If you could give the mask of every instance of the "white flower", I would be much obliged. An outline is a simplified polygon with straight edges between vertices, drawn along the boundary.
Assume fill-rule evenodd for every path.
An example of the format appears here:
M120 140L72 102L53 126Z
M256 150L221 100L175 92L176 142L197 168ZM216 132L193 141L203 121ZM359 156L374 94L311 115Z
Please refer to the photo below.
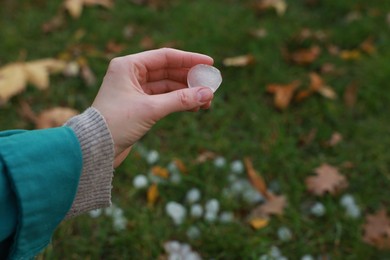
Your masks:
M231 212L222 212L219 218L219 220L223 223L228 223L233 221L234 219L234 214Z
M153 150L149 152L146 157L146 161L150 164L155 164L159 159L159 153L155 150Z
M103 210L101 209L97 209L89 211L89 213L90 217L95 218L99 217L102 213Z
M280 227L277 232L278 236L278 238L282 241L290 241L292 238L292 233L290 229L286 227Z
M176 202L175 202L171 201L173 202L168 202L165 209L167 214L171 217L173 221L176 225L180 225L183 222L186 215L186 210L184 206Z
M324 215L326 211L326 210L325 206L321 203L320 202L316 202L310 209L311 214L312 214L319 217Z
M219 201L216 199L212 199L208 200L205 206L206 212L209 213L213 213L217 214L219 210L220 204L219 206Z
M218 168L221 168L225 166L226 164L226 159L224 158L225 157L219 156L215 158L214 161L214 166Z
M139 189L147 187L148 183L148 180L146 176L144 175L138 175L134 177L133 182L133 186L138 189Z
M201 205L199 204L193 204L190 209L190 214L192 217L197 218L201 217L203 213L203 209Z
M200 237L201 233L201 231L196 226L192 226L187 230L186 234L188 238L194 240L192 239L196 239Z
M191 204L196 202L200 199L201 195L200 190L196 188L193 188L191 189L187 192L186 197L187 202L191 203Z
M301 260L315 260L313 259L315 258L310 255L305 255L301 257Z
M244 172L244 165L242 161L240 160L236 160L232 162L230 166L232 172L238 174L240 174Z

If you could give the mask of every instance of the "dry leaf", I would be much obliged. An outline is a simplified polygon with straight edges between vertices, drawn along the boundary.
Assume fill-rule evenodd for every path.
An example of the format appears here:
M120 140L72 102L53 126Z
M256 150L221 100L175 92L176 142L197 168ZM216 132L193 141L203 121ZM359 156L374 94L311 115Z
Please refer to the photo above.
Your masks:
M110 53L116 54L122 52L125 48L126 46L123 44L121 44L112 40L110 40L106 45L106 50L109 54Z
M61 126L72 117L80 113L78 111L71 108L63 107L55 107L50 109L49 109L42 112L38 115L35 121L36 127L38 129L57 127Z
M28 83L31 83L39 89L46 89L49 85L49 74L57 72L64 70L66 66L65 62L59 60L53 59L43 59L29 62L19 62L10 64L0 68L0 102L6 102L13 96L18 94L23 91Z
M348 186L348 182L344 175L340 174L337 168L325 163L319 167L315 169L316 176L311 176L306 178L305 182L307 187L310 192L318 196L323 196L327 191L331 194L335 194L344 189Z
M154 183L148 188L147 193L147 198L148 204L149 206L153 206L156 202L159 196L159 194L158 187L156 183Z
M344 50L340 52L340 58L344 60L359 60L361 58L361 54L360 50Z
M371 245L380 249L390 249L390 220L387 214L385 209L381 209L376 213L371 215L367 215L365 224L363 226L364 234L363 241Z
M170 178L169 177L169 171L167 169L160 166L154 166L151 170L152 174L159 177L166 179Z
M111 0L65 0L63 5L64 5L65 10L67 10L72 17L75 18L79 18L81 15L83 8L83 6L92 6L97 5L102 6L107 8L111 8L113 5L113 1Z
M275 195L271 192L268 192L268 198L265 203L261 204L251 211L249 219L259 218L267 218L271 216L272 215L278 215L280 216L284 214L284 210L287 205L287 200L285 196L281 195Z
M269 224L269 219L267 218L256 217L258 218L254 218L250 220L249 219L249 223L252 227L253 228L257 230L265 227Z
M360 49L364 51L364 52L368 54L372 54L376 52L376 47L374 45L374 41L372 37L371 37L367 39L360 44Z
M306 146L311 144L317 135L318 130L316 129L318 128L313 128L308 132L310 133L305 134L301 136L300 136L299 140L299 144L302 146Z
M59 29L65 25L65 20L64 13L62 12L57 12L59 13L52 18L52 19L47 22L43 23L41 27L43 32L48 33L55 31Z
M177 168L181 173L187 173L188 171L188 170L186 166L183 161L177 158L176 157L173 161Z
M249 54L245 55L243 55L232 57L225 58L223 61L223 65L229 67L229 66L236 67L242 67L247 66L251 64L255 63L255 58L253 55Z
M267 186L264 180L260 174L254 169L252 161L248 158L244 158L244 162L247 172L248 177L251 183L256 190L262 195L266 198L268 199L268 191Z
M274 106L280 110L285 110L289 105L291 101L295 91L299 86L301 83L298 81L293 81L292 83L284 85L274 84L269 84L267 87L267 92L274 94Z
M155 48L156 44L154 40L150 36L146 36L142 38L139 44L142 49L147 50Z
M340 143L343 139L342 135L338 132L334 132L331 137L326 143L327 146L332 147L333 147Z
M216 153L206 150L204 151L202 151L195 160L196 163L200 164L213 159L217 157Z
M307 49L300 49L295 51L291 53L289 53L286 51L284 51L284 56L289 60L299 65L307 65L313 63L319 56L321 52L321 50L319 46L315 45Z
M264 11L270 9L275 9L276 13L280 16L284 15L287 9L287 2L286 4L285 0L259 0L256 4L255 8L260 11Z
M27 82L27 78L24 67L23 63L14 63L4 67L0 69L0 104L8 101L12 97L18 94L24 90Z
M355 106L357 98L357 94L358 86L356 83L352 83L345 89L344 96L344 102L347 107L352 108Z
M337 97L337 95L331 87L326 85L321 77L316 73L310 73L310 79L311 83L309 87L313 92L316 92L327 98L332 99L336 99Z

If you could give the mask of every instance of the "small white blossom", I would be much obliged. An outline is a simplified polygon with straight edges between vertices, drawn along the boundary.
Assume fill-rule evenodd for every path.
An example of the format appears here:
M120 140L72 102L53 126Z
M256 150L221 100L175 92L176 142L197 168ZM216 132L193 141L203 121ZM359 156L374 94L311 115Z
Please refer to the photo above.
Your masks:
M223 223L229 223L233 221L234 219L234 214L231 212L222 212L219 218L219 220Z
M224 158L225 157L219 156L215 158L214 161L214 166L218 168L221 168L225 166L226 164L226 159Z
M138 175L134 177L133 181L133 185L135 188L140 189L147 187L148 183L148 180L146 176L144 175Z
M95 218L99 217L102 213L104 211L101 209L97 209L89 211L89 213L90 217Z
M146 161L150 164L155 164L159 159L159 153L155 150L153 150L149 152L146 157Z
M244 172L244 165L242 161L240 160L236 160L232 162L230 166L232 172L238 174L240 174Z
M176 225L180 225L183 222L186 215L186 210L184 206L176 202L175 202L171 201L173 202L168 202L166 205L166 213L171 217L173 221Z
M196 226L192 226L187 230L186 234L188 238L194 240L194 239L198 239L200 237L201 233L201 231Z
M290 241L292 238L292 233L290 229L286 227L280 227L277 232L278 236L278 238L282 241Z
M325 214L326 210L325 206L321 203L320 202L316 202L310 209L311 214L312 214L319 217L323 216Z
M208 213L210 213L208 212L217 214L219 210L220 204L219 206L219 201L216 199L211 199L209 200L208 200L205 206L206 212Z
M201 196L200 190L196 188L193 188L189 190L186 195L186 201L192 204L193 203L197 202L197 200L198 202Z
M201 217L203 213L203 209L201 205L199 204L193 204L190 209L190 214L192 217L197 218Z

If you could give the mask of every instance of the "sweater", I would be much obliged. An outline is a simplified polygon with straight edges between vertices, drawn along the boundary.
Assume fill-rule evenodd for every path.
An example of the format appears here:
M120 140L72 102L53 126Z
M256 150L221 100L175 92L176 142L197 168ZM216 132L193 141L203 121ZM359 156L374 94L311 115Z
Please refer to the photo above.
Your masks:
M111 193L113 173L114 148L112 138L103 116L95 108L89 108L83 113L71 119L62 127L40 130L14 130L0 132L0 259L31 259L48 245L55 230L63 220L97 208L108 207L111 203Z

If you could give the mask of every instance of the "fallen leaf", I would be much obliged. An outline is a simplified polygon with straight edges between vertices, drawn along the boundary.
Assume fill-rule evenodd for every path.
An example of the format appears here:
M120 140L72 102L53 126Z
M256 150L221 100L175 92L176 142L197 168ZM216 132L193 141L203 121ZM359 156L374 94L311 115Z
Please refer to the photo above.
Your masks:
M246 169L248 177L251 183L256 190L262 195L266 198L268 199L268 191L267 186L262 176L254 169L253 164L250 158L244 158L244 162Z
M302 146L306 146L311 144L317 135L318 130L316 129L318 128L312 128L309 132L309 133L302 135L299 139L299 144Z
M243 55L232 57L225 58L223 61L223 65L229 67L229 66L236 67L244 67L252 64L255 63L255 58L253 55L249 54L245 55Z
M65 21L64 12L59 11L51 20L50 20L44 23L41 27L43 32L48 33L50 33L57 30L61 28L65 25Z
M310 192L318 196L322 196L326 193L335 194L344 189L348 186L348 182L345 176L341 175L336 167L334 167L328 164L324 163L319 167L315 169L316 176L311 176L306 178L305 182L307 187Z
M271 192L268 192L268 198L265 203L262 204L253 209L250 215L249 219L262 218L267 218L271 216L272 215L276 215L280 216L284 214L284 210L287 205L287 200L285 196L283 195L275 195Z
M344 50L339 53L341 59L349 61L350 60L359 60L361 58L361 54L360 50L354 49L356 50Z
M205 150L206 151L202 151L195 160L196 163L200 164L213 159L217 157L216 153L215 153L211 151Z
M158 187L156 183L154 183L148 188L147 193L147 198L148 204L149 206L153 206L156 202L159 196L159 194Z
M352 108L355 106L357 98L357 94L358 86L356 83L352 83L345 89L344 96L344 102L347 107Z
M154 166L151 170L152 174L156 176L160 177L164 179L168 179L169 177L169 171L167 169L160 166Z
M187 173L188 171L188 170L186 166L183 161L177 158L176 159L175 157L173 161L176 166L181 173Z
M331 137L326 143L326 146L333 147L340 143L343 139L342 135L338 132L334 132Z
M315 73L310 73L310 79L311 83L309 87L313 92L316 92L327 98L332 99L336 99L337 97L337 95L331 87L326 85L322 78L321 78L319 74Z
M20 62L12 63L1 68L0 69L0 102L3 103L7 102L10 98L22 92L25 88L28 83L32 84L39 89L46 89L49 85L49 74L61 71L65 69L66 65L64 61L48 58L50 59L44 59L28 62Z
M301 83L299 82L301 81L293 81L292 83L284 85L276 84L269 84L266 89L268 93L274 94L274 104L277 109L282 110L286 109L289 105L293 97L294 93Z
M252 227L253 228L257 230L265 227L269 224L269 220L268 218L264 218L258 217L259 218L254 218L250 220L249 219L249 223Z
M287 3L284 1L286 0L260 0L256 3L255 8L260 11L264 11L270 9L274 9L279 16L280 16L284 15L287 9Z
M61 126L72 117L77 115L80 113L76 110L71 108L63 107L53 107L55 108L48 109L41 112L37 117L34 123L35 123L37 129L42 129L46 128L59 127Z
M360 49L364 51L364 52L368 54L372 54L376 52L376 47L374 45L374 41L372 37L370 37L368 38L360 44Z
M284 56L290 61L299 65L307 65L313 63L319 56L321 52L321 48L319 46L315 45L307 49L300 49L295 51L291 53L285 50L283 52Z
M110 8L114 5L112 0L65 0L63 4L64 7L69 13L73 18L78 18L80 17L83 10L83 6L92 6L97 5L102 6L106 8Z
M121 52L125 49L126 46L123 44L121 44L112 40L110 40L106 45L106 51L109 53L113 54L117 54Z
M142 38L139 44L142 49L147 50L155 48L156 44L152 37L148 36L146 36Z
M363 241L377 248L382 249L390 249L390 220L385 209L382 209L374 214L366 216L366 220L363 226Z

